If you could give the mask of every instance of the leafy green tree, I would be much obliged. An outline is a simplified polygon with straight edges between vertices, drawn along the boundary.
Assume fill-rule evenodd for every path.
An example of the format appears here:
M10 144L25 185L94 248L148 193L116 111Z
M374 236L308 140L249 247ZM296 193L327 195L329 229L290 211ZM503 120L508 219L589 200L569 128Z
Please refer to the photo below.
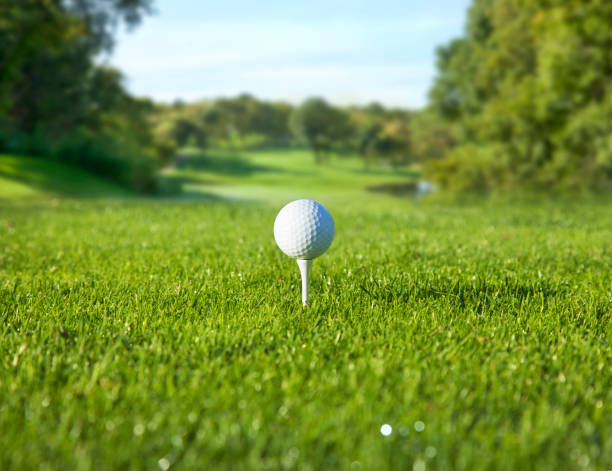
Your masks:
M376 120L368 119L370 120L363 120L355 125L355 148L367 167L376 159L377 155L376 156L377 141L382 130L382 126L380 122Z
M246 145L255 137L255 141L268 145L273 145L277 143L287 142L290 133L288 127L288 118L291 110L290 106L284 103L270 103L259 100L248 94L243 94L233 98L225 98L216 100L208 111L204 119L208 127L217 128L212 132L236 148Z
M156 126L160 134L171 135L173 128L177 133L186 132L197 138L192 140L195 145L202 147L204 142L206 146L241 148L257 146L265 146L288 145L291 140L291 134L288 127L288 121L292 106L282 102L268 102L259 100L247 94L243 94L236 97L228 98L221 98L211 102L202 101L188 104L182 103L177 103L171 106L160 106ZM178 145L184 145L184 139L178 138ZM205 139L198 139L199 135ZM187 130L188 125L192 131Z
M143 15L151 11L151 0L111 0L103 2L94 0L18 0L0 0L0 113L5 113L19 99L31 102L29 95L36 95L40 90L31 90L36 83L56 74L61 74L64 81L68 80L69 72L75 73L71 85L77 85L93 65L90 60L94 55L111 49L113 44L113 34L119 24L124 23L130 27L137 26ZM62 82L65 89L69 84Z
M313 152L317 163L321 163L327 159L330 151L335 148L348 147L348 141L352 134L353 130L347 113L330 105L321 98L310 98L293 111L290 118L290 127L297 138L306 142Z
M378 103L374 103L362 108L353 107L349 112L354 129L353 138L353 147L364 161L366 167L376 161L398 167L407 163L412 159L412 131L411 127L412 113L405 110L387 109Z
M392 119L383 123L371 145L371 150L378 159L381 160L395 168L408 164L411 159L411 144L410 129L408 124L405 120L397 119Z
M180 118L173 123L171 134L174 140L179 147L194 146L203 149L206 147L207 141L205 131L198 124L191 120L184 118Z
M153 107L129 96L124 90L120 73L113 69L97 65L95 60L98 55L112 48L114 32L121 23L134 27L151 8L151 0L111 0L103 2L94 0L0 0L0 148L18 152L26 152L63 159L142 189L150 189L155 166L164 158L164 151L157 148L149 126L149 117Z
M438 76L431 92L433 107L446 119L456 124L459 140L458 146L448 154L447 160L429 165L433 176L449 187L482 189L486 191L519 188L553 189L558 188L612 188L612 148L609 137L612 133L612 109L610 97L612 93L611 49L612 3L604 0L476 0L470 9L466 35L438 51ZM449 172L455 173L453 178L445 178Z
M436 112L429 107L413 113L410 123L411 142L410 144L412 156L418 161L423 162L442 159L456 145L457 139L457 133L456 126L438 116Z

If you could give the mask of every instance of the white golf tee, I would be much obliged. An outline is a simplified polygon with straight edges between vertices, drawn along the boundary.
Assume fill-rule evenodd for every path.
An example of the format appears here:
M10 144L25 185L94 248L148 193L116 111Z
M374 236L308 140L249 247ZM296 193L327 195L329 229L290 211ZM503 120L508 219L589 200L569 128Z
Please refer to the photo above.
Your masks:
M302 284L302 303L305 307L308 303L309 276L310 269L312 264L312 259L305 260L307 259L297 259L297 263L299 267L301 276Z

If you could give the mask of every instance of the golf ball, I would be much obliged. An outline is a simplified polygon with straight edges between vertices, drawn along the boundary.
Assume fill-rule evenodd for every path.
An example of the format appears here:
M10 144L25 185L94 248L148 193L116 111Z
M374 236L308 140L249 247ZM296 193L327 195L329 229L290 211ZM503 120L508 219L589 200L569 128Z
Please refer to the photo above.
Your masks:
M274 225L274 235L277 245L286 255L298 259L313 259L324 253L329 247L333 240L335 227L332 216L324 206L314 200L300 199L289 203L281 209L276 218Z

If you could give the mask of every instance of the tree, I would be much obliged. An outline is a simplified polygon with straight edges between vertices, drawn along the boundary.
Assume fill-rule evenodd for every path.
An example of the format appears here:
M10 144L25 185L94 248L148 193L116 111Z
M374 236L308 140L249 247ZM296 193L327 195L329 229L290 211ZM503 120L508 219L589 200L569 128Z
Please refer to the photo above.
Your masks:
M385 160L395 168L399 167L406 164L410 161L411 153L411 142L410 129L408 124L405 120L397 119L393 119L384 123L374 143L374 152L381 158Z
M354 127L353 140L353 146L364 161L367 167L372 161L381 161L394 167L398 167L407 163L412 158L412 131L411 126L412 112L395 109L386 109L380 104L374 103L362 108L351 108L350 115Z
M74 74L71 83L75 85L81 81L80 76L87 72L92 65L90 59L99 52L111 50L113 43L113 35L119 24L124 23L130 27L137 26L143 15L151 11L151 0L114 0L103 2L92 0L49 1L35 0L0 0L0 93L0 113L6 113L16 99L36 93L30 88L38 82L55 74L65 72L69 66ZM48 67L55 59L60 67ZM64 81L69 74L64 73Z
M414 113L413 114L410 122L411 144L411 153L414 158L422 162L442 159L456 145L457 139L457 133L456 126L449 122L440 118L435 111L429 107Z
M438 75L431 92L432 104L441 116L455 125L460 139L457 147L447 155L448 162L440 161L430 166L433 176L453 186L459 177L475 180L456 184L462 188L478 188L486 190L524 188L546 189L557 188L612 188L612 149L609 138L612 133L612 83L610 26L612 22L612 4L604 0L567 1L563 0L475 0L469 12L466 35L438 51ZM445 178L446 172L454 172L455 178Z
M173 124L171 130L171 136L179 147L194 146L204 150L207 144L207 140L205 132L202 127L193 121L186 118L178 118Z
M358 153L363 160L367 168L376 157L377 141L382 130L382 125L378 120L368 119L367 118L359 121L355 127L355 147Z
M149 126L150 105L130 97L123 87L121 74L116 70L96 64L96 57L112 48L114 32L121 23L134 27L150 9L152 0L111 0L103 2L94 0L0 0L0 147L11 151L33 153L43 156L60 158L142 188L149 188L154 167L163 157L152 138ZM141 184L146 172L147 184Z
M302 103L300 107L294 110L290 118L290 126L295 136L306 142L313 152L317 163L321 163L327 159L330 151L335 148L348 146L347 142L353 131L347 113L330 105L321 98L311 98Z

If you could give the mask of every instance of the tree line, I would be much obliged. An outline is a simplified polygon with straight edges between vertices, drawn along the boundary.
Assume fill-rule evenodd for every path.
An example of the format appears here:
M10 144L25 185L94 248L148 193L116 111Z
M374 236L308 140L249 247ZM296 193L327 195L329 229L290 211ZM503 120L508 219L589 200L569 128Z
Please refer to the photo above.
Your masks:
M437 66L438 74L431 91L431 106L441 121L453 130L456 143L441 159L429 161L429 175L443 187L456 191L534 190L574 189L611 190L612 183L612 2L605 0L473 0L464 36L439 49Z
M112 178L140 191L156 191L156 172L185 147L222 147L235 149L305 145L312 149L315 161L323 165L333 155L358 154L367 165L378 161L396 167L417 161L423 163L427 177L448 191L490 191L525 189L587 189L606 190L612 188L612 3L605 0L473 0L464 35L437 50L437 74L430 92L430 104L422 110L389 109L375 103L367 106L338 107L316 97L297 105L259 100L249 95L190 103L163 104L132 96L124 89L121 73L98 60L113 49L113 38L118 27L135 27L152 11L152 0L0 0L0 151L38 155L61 160Z
M152 127L149 122L157 106L149 100L132 97L124 88L120 71L99 64L98 58L112 50L114 34L118 27L135 27L151 10L151 0L0 0L0 151L29 154L58 159L109 177L143 192L154 191L156 168L170 157L169 150L156 142Z
M312 150L316 163L325 163L332 154L357 154L368 164L375 161L382 162L397 167L425 157L430 150L423 145L413 145L411 134L416 133L422 142L426 140L436 140L430 147L450 145L450 136L442 135L446 132L442 128L430 135L420 129L432 121L422 119L422 112L386 108L376 103L362 107L336 107L321 98L311 98L296 106L283 102L269 102L260 100L248 94L243 94L233 98L226 98L189 104L178 102L171 105L159 105L154 127L157 140L175 149L187 147L244 149L297 146L306 146Z

